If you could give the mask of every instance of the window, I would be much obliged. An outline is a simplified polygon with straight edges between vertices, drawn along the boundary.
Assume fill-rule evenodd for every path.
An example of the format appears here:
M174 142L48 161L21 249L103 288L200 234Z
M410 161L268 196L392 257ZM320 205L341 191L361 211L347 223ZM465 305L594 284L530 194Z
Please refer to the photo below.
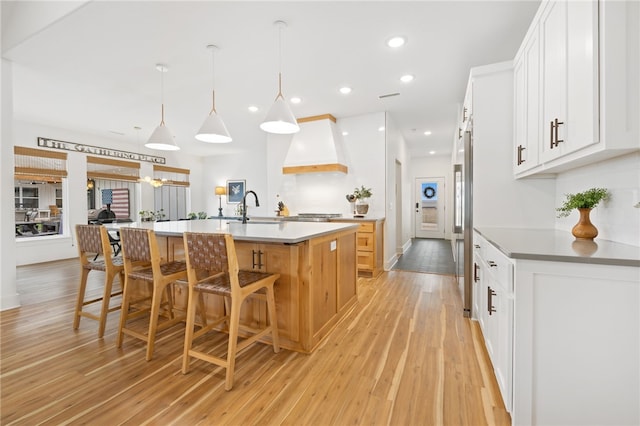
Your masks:
M14 146L14 202L16 227L15 234L17 239L63 234L61 215L61 209L64 203L63 180L67 177L66 164L67 154L50 151L19 146Z
M15 186L15 209L39 209L39 188L34 186Z
M62 208L63 206L63 192L61 188L56 188L55 191L55 204L58 208Z
M154 179L159 180L164 184L154 189L154 207L156 211L162 211L165 215L163 219L168 220L176 220L186 218L188 213L189 195L189 188L190 184L189 180L190 170L160 165L154 165Z

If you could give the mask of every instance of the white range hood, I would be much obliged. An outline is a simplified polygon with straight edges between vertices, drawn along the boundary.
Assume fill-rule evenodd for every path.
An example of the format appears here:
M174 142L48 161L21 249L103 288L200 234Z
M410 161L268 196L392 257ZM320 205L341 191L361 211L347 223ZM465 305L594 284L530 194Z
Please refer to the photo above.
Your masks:
M344 161L342 134L338 130L336 124L336 118L330 114L316 116L297 119L301 131L293 135L289 149L282 170L283 174L293 174L327 172L336 172L347 173L348 169Z

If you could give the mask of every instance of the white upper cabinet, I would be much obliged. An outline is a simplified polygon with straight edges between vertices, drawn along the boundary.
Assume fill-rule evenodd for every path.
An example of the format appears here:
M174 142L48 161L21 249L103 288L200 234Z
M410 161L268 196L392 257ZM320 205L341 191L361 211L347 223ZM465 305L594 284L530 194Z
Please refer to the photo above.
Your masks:
M543 2L516 56L514 63L514 175L520 177L560 172L622 154L638 148L637 132L627 130L638 128L628 120L638 111L633 100L638 94L628 76L638 67L638 53L629 48L637 37L637 17L628 10L634 6L628 2L547 0Z
M514 99L515 103L514 112L514 127L516 143L514 153L514 174L522 172L538 165L538 149L540 142L540 75L539 71L540 61L540 54L539 31L533 31L525 42L521 51L514 63Z
M598 50L597 35L598 21L597 2L587 1L554 1L547 4L540 21L540 34L542 45L542 59L541 63L542 83L543 130L544 129L539 160L546 162L594 143L598 143Z

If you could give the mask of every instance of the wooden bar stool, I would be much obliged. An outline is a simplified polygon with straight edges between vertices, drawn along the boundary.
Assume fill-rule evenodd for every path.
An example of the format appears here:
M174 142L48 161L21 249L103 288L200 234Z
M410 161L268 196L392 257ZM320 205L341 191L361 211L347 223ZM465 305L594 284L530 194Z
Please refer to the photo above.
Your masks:
M103 338L108 313L121 309L119 305L110 308L110 298L122 294L122 290L112 293L113 280L117 274L120 278L120 286L124 287L123 259L119 257L112 257L108 233L105 227L96 225L82 225L78 224L75 229L78 249L81 266L81 277L74 314L73 328L78 330L82 316L99 321L98 337ZM93 269L105 272L104 292L102 297L89 300L85 300L85 295L88 276ZM100 316L84 311L82 307L102 301ZM100 260L96 260L100 255L104 257ZM93 260L89 260L94 256Z
M184 315L176 316L174 312L171 284L178 280L187 280L186 263L182 261L163 262L160 255L155 234L152 230L136 228L130 228L122 227L120 231L124 264L124 270L125 280L121 314L116 347L121 348L124 333L147 342L146 361L152 360L156 333L186 319ZM147 282L150 287L151 293L151 302L149 306L135 308L131 305L137 305L149 297L136 300L132 300L132 284L137 281ZM147 333L142 333L132 328L127 328L127 321L145 314L149 311L149 324ZM169 318L160 324L158 324L163 295L166 297L166 308L164 313Z
M225 390L231 390L233 386L235 361L239 352L267 334L271 334L274 352L280 352L273 285L281 275L251 271L240 271L232 236L228 234L194 233L184 232L184 238L189 288L186 329L182 373L186 374L189 369L190 356L226 368ZM229 340L226 358L219 357L192 348L194 340L224 322L228 323ZM270 323L262 331L240 325L240 311L243 301L250 296L266 299ZM208 323L201 296L203 292L225 296L225 306L231 306L224 317ZM199 297L200 314L202 323L201 328L195 332L196 292ZM240 328L250 333L250 336L238 344L238 332Z

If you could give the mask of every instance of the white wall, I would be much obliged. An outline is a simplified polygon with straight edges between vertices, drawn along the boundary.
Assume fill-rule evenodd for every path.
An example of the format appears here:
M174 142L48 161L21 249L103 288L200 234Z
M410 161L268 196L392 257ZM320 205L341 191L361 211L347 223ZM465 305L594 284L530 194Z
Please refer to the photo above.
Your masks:
M9 142L12 140L13 101L12 90L12 67L10 62L2 58L1 69L1 93L0 116L2 120L1 131L0 154L0 194L3 194L0 210L0 259L0 310L9 309L20 305L16 282L17 277L15 268L16 256L15 248L16 246L14 234L11 229L15 219L13 196L13 144Z
M556 179L556 207L560 207L565 199L565 194L581 192L593 187L600 187L607 188L611 193L610 199L602 203L591 212L591 222L598 228L599 234L596 240L603 239L615 241L640 247L640 208L636 207L640 201L640 152L636 152L591 165L575 169L559 174ZM574 211L568 218L557 218L555 228L569 231L578 221L578 213Z
M526 179L514 180L513 169L513 75L510 63L503 63L472 69L473 91L473 227L484 227L553 228L555 213L554 203L555 183L552 179Z
M384 234L384 269L390 269L396 262L400 254L410 246L411 232L411 217L413 209L410 208L412 186L410 178L411 174L411 167L406 142L392 117L386 113L385 131L386 141L385 161L386 173L386 189L387 193L385 229ZM401 182L396 182L396 163L401 166ZM398 213L401 217L402 229L397 229ZM402 206L396 205L396 198L400 198ZM396 197L396 191L401 191L400 197Z

